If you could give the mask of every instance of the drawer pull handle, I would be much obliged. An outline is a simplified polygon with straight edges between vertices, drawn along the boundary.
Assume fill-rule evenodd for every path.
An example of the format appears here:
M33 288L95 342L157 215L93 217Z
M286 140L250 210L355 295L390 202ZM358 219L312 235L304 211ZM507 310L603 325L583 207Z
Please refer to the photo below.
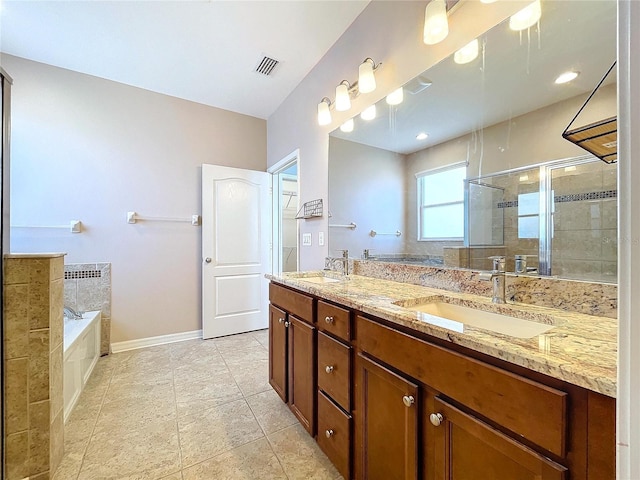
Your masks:
M328 324L330 324L334 322L334 318L331 316L326 316L325 318L325 322Z
M332 365L327 365L325 368L325 370L327 374L331 374L333 372L334 368Z
M284 318L280 318L278 319L279 323L283 324L282 323L284 322Z
M325 431L325 434L327 438L330 438L334 435L334 431L331 429L329 429Z
M285 321L284 324L285 328L288 328L291 324L291 322L287 321Z
M403 400L404 405L407 407L411 407L415 401L414 397L410 395L405 395L402 400Z
M444 420L444 418L441 413L432 413L429 418L431 423L435 426L437 427L441 425L441 424Z

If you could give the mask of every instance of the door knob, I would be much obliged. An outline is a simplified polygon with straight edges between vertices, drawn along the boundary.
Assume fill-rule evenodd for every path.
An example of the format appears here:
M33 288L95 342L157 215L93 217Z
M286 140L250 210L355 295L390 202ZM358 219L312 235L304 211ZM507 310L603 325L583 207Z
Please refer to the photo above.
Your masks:
M441 425L441 424L444 420L444 418L441 413L432 413L429 418L432 425L436 426L436 427Z
M402 400L405 406L408 407L412 406L412 405L415 401L414 397L410 395L405 395Z
M205 263L211 263L212 259L210 257L206 257L205 259Z
M329 324L333 323L334 319L332 316L327 316L325 317L325 321L328 325Z
M332 437L334 435L334 431L331 429L329 429L325 431L325 436L328 438Z
M333 372L334 368L332 365L327 365L325 368L326 373L330 374L331 373Z

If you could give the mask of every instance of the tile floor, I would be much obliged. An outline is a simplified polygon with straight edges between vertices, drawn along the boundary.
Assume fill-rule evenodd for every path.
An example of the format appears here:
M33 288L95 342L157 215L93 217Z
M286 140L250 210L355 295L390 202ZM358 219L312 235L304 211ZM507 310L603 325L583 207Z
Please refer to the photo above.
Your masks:
M263 330L206 341L196 340L120 353L101 358L65 427L65 454L53 480L105 480L109 479L150 480L336 479L341 477L268 384L268 332Z

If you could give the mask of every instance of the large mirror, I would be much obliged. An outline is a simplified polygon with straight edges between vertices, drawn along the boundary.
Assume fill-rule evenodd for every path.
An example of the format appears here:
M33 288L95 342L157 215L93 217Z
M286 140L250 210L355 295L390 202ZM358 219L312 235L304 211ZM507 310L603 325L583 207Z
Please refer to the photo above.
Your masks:
M543 1L540 23L524 31L510 30L508 19L477 39L478 56L464 64L452 55L402 87L402 102L391 106L385 98L376 105L376 118L367 121L355 116L352 131L338 129L329 135L329 255L334 256L339 249L349 249L350 257L475 269L490 269L489 256L506 255L507 271L603 282L616 282L617 236L617 169L561 137L563 132L616 59L616 3L612 1ZM617 115L615 67L574 122L584 126ZM579 76L565 83L554 83L563 72L577 72Z

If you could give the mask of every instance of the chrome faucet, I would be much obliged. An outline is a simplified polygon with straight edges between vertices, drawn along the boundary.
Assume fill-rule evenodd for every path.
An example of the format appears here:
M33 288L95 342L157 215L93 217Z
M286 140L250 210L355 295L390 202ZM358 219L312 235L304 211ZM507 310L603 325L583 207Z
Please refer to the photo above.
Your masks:
M349 254L348 249L343 249L345 250L338 250L342 252L342 256L343 270L344 275L348 275L349 273L349 266L348 262L349 258Z
M363 252L363 259L365 259L366 260L371 258L371 253L370 249L364 249Z
M493 261L493 268L491 272L481 272L478 279L492 282L492 302L495 303L502 304L506 303L505 296L505 256L493 256L488 258Z

